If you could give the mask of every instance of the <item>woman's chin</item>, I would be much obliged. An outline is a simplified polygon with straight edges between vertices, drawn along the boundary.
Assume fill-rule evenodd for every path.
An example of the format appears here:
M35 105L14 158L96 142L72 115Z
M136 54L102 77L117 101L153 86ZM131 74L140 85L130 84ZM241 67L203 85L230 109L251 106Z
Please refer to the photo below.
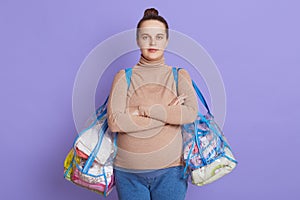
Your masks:
M150 53L144 56L145 57L149 59L150 60L157 60L161 58L162 56L162 54L157 52L153 53Z

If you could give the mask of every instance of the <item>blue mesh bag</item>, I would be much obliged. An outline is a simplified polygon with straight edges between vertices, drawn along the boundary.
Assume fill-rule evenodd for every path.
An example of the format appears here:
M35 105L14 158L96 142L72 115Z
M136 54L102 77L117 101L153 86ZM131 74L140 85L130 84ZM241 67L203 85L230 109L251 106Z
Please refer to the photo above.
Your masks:
M237 162L233 155L231 148L221 129L215 121L213 115L212 115L204 97L193 80L191 81L199 99L208 112L203 116L199 111L196 120L192 123L182 125L183 145L183 155L185 166L183 176L186 178L191 177L192 184L199 186L202 186L215 181L232 171L236 166ZM178 84L178 71L182 68L177 68L173 67L173 73L177 86Z
M113 169L113 164L117 151L117 147L116 143L117 139L117 133L110 131L107 120L107 108L108 96L104 103L100 106L97 109L88 119L83 129L74 140L73 146L66 157L64 163L64 178L79 186L86 188L106 197L111 192L115 185ZM131 68L125 69L128 86L129 87L130 82Z

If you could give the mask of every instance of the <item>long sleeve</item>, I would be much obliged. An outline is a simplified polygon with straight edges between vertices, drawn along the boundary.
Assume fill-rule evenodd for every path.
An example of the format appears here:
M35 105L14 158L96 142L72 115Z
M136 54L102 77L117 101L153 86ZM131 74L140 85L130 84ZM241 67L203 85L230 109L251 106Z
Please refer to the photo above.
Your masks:
M164 122L146 117L134 115L130 113L130 109L126 108L127 100L127 90L128 84L127 86L125 71L121 69L115 76L113 82L108 101L107 111L108 119L108 125L111 131L116 132L134 133L136 132L143 131L143 134L147 135L147 131L156 128L162 128L165 124Z
M189 73L184 69L180 69L178 72L178 96L182 94L188 95L187 97L182 105L173 105L169 106L164 104L156 104L145 106L147 111L146 110L146 115L151 118L156 119L169 124L180 125L194 122L197 117L198 110L198 106L196 93L193 87L191 79Z

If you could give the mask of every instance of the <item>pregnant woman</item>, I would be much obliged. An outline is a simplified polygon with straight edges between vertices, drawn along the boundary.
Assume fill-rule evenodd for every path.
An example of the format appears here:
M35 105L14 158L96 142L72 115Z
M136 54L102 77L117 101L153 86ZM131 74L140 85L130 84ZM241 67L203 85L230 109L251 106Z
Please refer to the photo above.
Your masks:
M139 60L136 65L132 67L132 74L130 82L130 87L128 88L124 69L117 72L114 78L109 97L107 113L108 115L108 124L111 131L119 133L117 143L118 149L114 165L114 169L117 193L120 200L181 200L185 199L188 184L186 180L182 178L183 170L181 124L191 123L196 119L198 111L197 99L189 73L184 69L179 70L178 75L178 88L176 88L172 68L165 63L164 52L169 40L169 28L165 19L153 8L145 9L143 18L138 22L136 36L136 40L141 52Z

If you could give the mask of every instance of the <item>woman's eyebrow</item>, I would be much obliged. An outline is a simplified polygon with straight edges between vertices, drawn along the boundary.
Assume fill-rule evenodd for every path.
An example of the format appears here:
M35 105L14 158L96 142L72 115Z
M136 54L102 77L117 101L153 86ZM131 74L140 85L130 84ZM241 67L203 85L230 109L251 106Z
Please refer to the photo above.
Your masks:
M141 33L141 35L149 35L151 34L145 33ZM158 33L155 35L166 35L163 33Z

